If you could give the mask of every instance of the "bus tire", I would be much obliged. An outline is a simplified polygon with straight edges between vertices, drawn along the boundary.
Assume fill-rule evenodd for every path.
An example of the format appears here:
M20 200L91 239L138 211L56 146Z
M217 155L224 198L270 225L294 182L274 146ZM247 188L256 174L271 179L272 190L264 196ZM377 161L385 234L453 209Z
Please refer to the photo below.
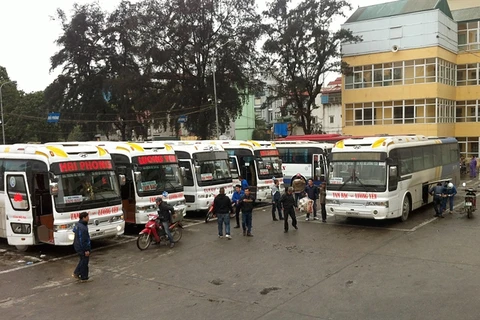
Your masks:
M29 247L28 245L17 245L15 246L17 250L17 251L21 252L25 252L28 251Z
M402 206L402 210L400 218L401 221L403 222L407 220L409 215L411 206L410 205L410 200L408 195L406 195L403 200Z

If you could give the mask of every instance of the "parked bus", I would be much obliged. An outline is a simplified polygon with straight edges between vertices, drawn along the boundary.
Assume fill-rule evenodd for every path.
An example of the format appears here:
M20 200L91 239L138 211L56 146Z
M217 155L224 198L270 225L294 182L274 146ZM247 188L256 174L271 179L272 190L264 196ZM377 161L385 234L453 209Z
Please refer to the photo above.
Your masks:
M332 150L330 162L331 168L328 181L326 201L327 213L331 216L340 216L377 219L400 218L403 222L407 219L411 211L431 202L432 198L428 192L430 187L439 181L450 181L457 185L460 181L459 166L459 146L456 138L431 138L413 136L395 136L373 137L358 139L348 139L338 142Z
M43 243L58 245L72 245L74 237L73 229L74 223L78 221L80 212L85 211L89 212L90 220L88 227L92 239L111 237L123 234L125 224L122 211L119 184L111 157L104 149L83 143L66 143L41 145L17 144L0 146L0 180L0 232L0 237L7 238L9 245L15 245L20 250L26 250L28 246Z
M344 139L355 138L362 138L365 136L356 136L336 134L307 134L305 135L294 135L288 136L284 138L279 138L274 142L283 141L310 141L324 143L333 143L333 144Z
M334 145L330 143L320 143L309 141L276 141L275 145L279 152L282 163L282 170L285 184L290 185L291 183L291 178L298 173L307 179L313 179L315 185L319 185L322 181L326 181L326 177L328 170L327 157Z
M186 199L187 211L193 211L208 210L215 197L219 192L220 187L225 187L225 194L231 198L233 192L232 177L229 168L228 155L221 146L212 144L196 144L195 141L170 141L169 143L173 148L178 158L178 162L180 167L184 168L183 182L185 198Z
M247 180L251 191L259 202L266 201L271 199L271 192L274 178L279 180L280 188L283 193L284 187L284 179L282 173L282 164L278 150L273 143L269 141L237 140L214 140L202 142L220 144L229 155L230 165L230 169L232 176L234 185L239 184L239 175Z
M135 224L145 224L148 220L148 214L156 211L156 197L162 197L165 202L173 206L176 214L176 219L180 219L186 214L186 207L181 178L177 158L172 147L161 142L147 142L139 143L99 141L90 142L101 147L108 151L112 157L118 174L123 174L126 178L126 183L121 188L121 193L123 208L125 215L125 222Z

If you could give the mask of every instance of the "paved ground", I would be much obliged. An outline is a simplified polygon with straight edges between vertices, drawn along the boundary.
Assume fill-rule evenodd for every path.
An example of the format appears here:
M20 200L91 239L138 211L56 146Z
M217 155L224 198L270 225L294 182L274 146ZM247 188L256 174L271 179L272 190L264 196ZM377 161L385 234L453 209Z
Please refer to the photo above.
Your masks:
M173 250L155 245L143 253L136 248L133 232L119 239L121 244L111 241L97 244L91 262L92 283L76 283L70 276L77 262L76 257L70 256L71 248L38 248L24 255L9 250L0 252L1 263L9 259L0 269L0 311L4 319L145 319L149 318L166 319L336 319L479 319L480 308L477 304L480 281L480 261L479 246L480 216L470 220L458 211L441 219L433 218L433 210L431 206L412 214L407 222L330 219L327 224L299 219L299 230L284 234L282 222L272 222L268 208L257 208L254 213L254 238L243 237L238 229L233 229L233 240L218 239L216 235L216 222L195 224L193 219L185 230L182 240ZM26 261L28 256L41 260L29 265L19 259ZM459 205L462 199L461 191L456 199ZM0 250L7 250L3 242Z

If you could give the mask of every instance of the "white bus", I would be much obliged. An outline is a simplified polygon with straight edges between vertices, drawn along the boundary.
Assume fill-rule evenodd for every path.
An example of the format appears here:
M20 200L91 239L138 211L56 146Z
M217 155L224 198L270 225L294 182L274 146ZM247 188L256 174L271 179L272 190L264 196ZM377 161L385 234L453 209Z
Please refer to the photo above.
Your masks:
M157 197L162 197L165 202L173 206L178 219L182 217L186 214L186 206L182 183L177 158L172 147L161 142L147 142L139 143L103 141L88 142L101 147L109 152L115 165L117 173L126 177L126 182L121 188L121 194L124 214L126 223L139 224L145 224L148 220L148 214L152 212L156 212L156 205L155 201Z
M459 165L459 146L456 138L432 138L411 135L413 136L393 136L373 137L357 139L348 139L338 142L332 150L330 161L331 168L327 185L326 206L328 215L349 217L379 219L399 218L403 221L407 220L410 212L432 201L432 197L428 193L430 187L434 184L441 181L452 181L455 185L460 182Z
M275 145L279 152L282 163L282 170L285 184L290 185L291 183L291 178L298 173L307 179L313 179L315 185L319 185L321 181L326 181L328 170L327 157L334 145L331 143L322 143L307 141L276 141Z
M232 179L229 168L228 161L228 155L221 146L210 144L196 144L192 141L172 141L166 143L172 146L177 156L179 165L184 170L183 181L184 191L187 207L187 211L193 211L208 210L215 197L219 192L220 187L225 187L225 194L231 198L233 191Z
M72 245L74 237L73 230L74 223L78 221L80 212L85 211L89 212L90 220L88 227L92 239L111 237L123 234L125 224L122 211L119 184L110 155L103 149L88 144L51 144L40 145L18 144L0 146L0 180L0 237L7 238L9 245L15 245L20 250L25 250L28 246L43 243L58 245Z
M238 140L210 140L208 141L197 141L197 143L213 143L221 145L229 155L230 163L230 169L232 176L234 185L239 184L239 175L247 180L251 191L259 202L271 200L271 191L273 184L273 179L279 179L280 187L283 193L284 187L284 178L282 174L282 163L280 159L278 150L272 142L268 141Z

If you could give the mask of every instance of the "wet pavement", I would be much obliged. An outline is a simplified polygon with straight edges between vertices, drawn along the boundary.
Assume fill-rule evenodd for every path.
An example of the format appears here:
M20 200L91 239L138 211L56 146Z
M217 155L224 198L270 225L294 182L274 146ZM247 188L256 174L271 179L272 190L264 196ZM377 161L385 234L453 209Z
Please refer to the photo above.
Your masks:
M461 213L462 187L458 187L455 212L443 219L433 218L433 206L414 211L406 222L345 219L330 218L326 224L316 221L305 222L305 217L299 216L299 229L283 233L283 221L272 222L269 207L257 207L253 213L254 237L242 237L240 229L232 229L233 240L217 238L217 222L203 223L200 216L189 219L181 241L172 249L162 246L151 246L147 251L139 251L135 244L135 229L118 239L96 243L90 265L92 282L79 283L70 278L77 261L71 248L51 247L38 247L27 253L16 253L4 243L0 243L0 312L5 319L148 319L294 319L457 319L478 319L480 311L476 301L480 279L480 258L479 249L480 212L471 220ZM17 262L30 256L41 260L28 264ZM3 264L8 258L13 262ZM15 255L13 259L5 257Z

